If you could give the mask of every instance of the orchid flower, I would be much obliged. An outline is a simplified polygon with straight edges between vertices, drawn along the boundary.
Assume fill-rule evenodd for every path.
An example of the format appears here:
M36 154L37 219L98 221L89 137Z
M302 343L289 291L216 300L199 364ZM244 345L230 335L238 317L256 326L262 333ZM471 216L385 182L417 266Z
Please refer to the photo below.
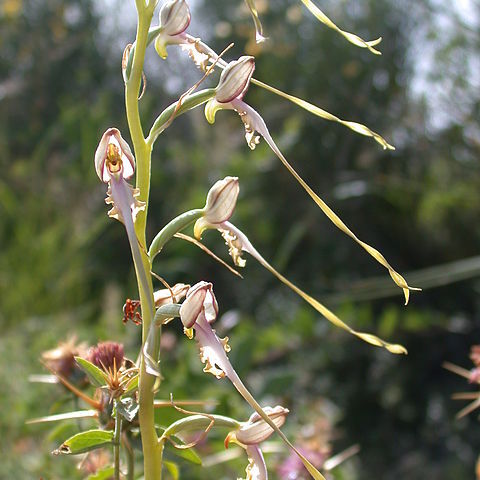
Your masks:
M143 263L138 240L135 231L134 223L138 212L144 210L145 204L137 199L139 195L139 190L131 186L127 181L135 173L135 159L128 144L122 137L119 130L115 128L108 128L102 137L95 153L95 168L98 176L103 182L108 184L106 203L113 206L108 213L110 217L118 220L124 224L129 242L138 278L145 291L148 291L148 278ZM154 312L153 300L149 298L149 307L152 313Z
M268 480L268 474L266 466L260 446L260 443L268 439L274 432L274 431L256 411L250 417L248 421L241 424L240 428L229 433L225 440L225 446L227 449L230 443L235 443L246 450L249 462L246 468L247 480ZM263 410L279 429L284 424L289 411L280 405L275 407L264 407Z
M272 138L264 121L260 114L242 100L245 95L255 67L254 57L244 56L237 60L229 63L222 73L214 98L208 101L205 107L205 114L209 123L214 123L216 112L222 109L228 109L236 111L240 115L245 127L245 135L248 146L253 150L259 142L260 137L256 133L263 137L271 149L287 169L314 201L317 205L334 224L338 228L364 248L369 254L388 270L394 282L403 290L406 304L408 303L410 290L420 290L409 286L404 278L392 267L381 253L376 249L359 239L335 213L310 187L290 164L280 150Z
M185 35L183 33L189 25L191 19L190 10L185 0L167 0L162 6L159 13L159 24L160 32L156 38L155 43L155 48L160 57L165 59L167 56L166 47L171 44L182 43Z
M215 297L212 284L202 281L191 287L187 293L186 297L180 308L180 318L184 326L185 332L190 339L194 336L199 348L201 361L205 364L204 372L213 374L217 379L227 377L242 396L257 413L261 419L265 421L300 458L308 471L315 480L325 480L323 476L291 443L281 430L275 420L270 417L267 411L261 407L245 386L228 359L227 353L231 350L228 344L228 336L220 340L212 326L218 314L218 304ZM252 447L247 452L256 465L261 465L261 455L256 448ZM264 431L262 427L252 429L246 428L241 436L245 440L253 433L253 438L257 438L258 432ZM250 476L251 480L267 478L256 475L258 477Z

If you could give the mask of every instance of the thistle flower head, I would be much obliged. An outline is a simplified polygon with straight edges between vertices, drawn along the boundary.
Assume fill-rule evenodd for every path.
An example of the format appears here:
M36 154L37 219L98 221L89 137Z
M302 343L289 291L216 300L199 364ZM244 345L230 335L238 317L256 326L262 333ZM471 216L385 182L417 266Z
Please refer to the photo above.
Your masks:
M134 173L135 169L135 159L128 144L121 135L119 130L115 128L108 128L103 135L95 153L95 166L97 174L104 183L108 183L112 177L117 178L122 177L126 179L130 178Z
M106 371L111 370L119 370L123 363L124 359L124 350L123 345L115 342L108 341L104 342L100 342L95 346L90 348L87 359L96 366Z
M219 83L216 89L216 100L220 103L228 103L235 99L242 99L248 89L252 75L255 69L255 59L251 56L242 56L237 60L230 62L223 71L220 77Z

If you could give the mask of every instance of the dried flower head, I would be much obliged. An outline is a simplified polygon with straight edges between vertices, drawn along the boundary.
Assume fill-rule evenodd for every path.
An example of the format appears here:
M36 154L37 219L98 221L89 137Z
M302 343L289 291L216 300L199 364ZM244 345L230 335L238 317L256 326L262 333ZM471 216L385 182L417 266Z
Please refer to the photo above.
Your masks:
M42 353L42 359L49 370L57 373L65 378L69 378L73 372L76 364L75 359L76 356L85 356L87 349L87 345L84 343L76 344L76 337L72 337L65 342L60 342L56 348Z

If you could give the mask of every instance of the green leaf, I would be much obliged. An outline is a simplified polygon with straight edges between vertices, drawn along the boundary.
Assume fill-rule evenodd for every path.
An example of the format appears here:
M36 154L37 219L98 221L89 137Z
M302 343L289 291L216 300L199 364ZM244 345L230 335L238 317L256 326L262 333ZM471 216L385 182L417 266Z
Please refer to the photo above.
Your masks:
M138 412L139 406L135 399L131 397L127 397L117 402L116 407L119 414L123 417L129 422L132 422Z
M186 449L176 448L173 444L166 442L166 451L170 453L187 461L196 465L202 465L202 460L198 453L192 448ZM186 445L179 437L173 436L169 436L176 444L181 445Z
M174 480L178 480L179 478L179 469L178 465L173 462L165 461L163 463L171 475L173 479Z
M90 451L112 443L113 441L114 431L108 431L95 429L95 430L84 431L73 436L68 439L57 449L52 453L56 455L62 454L73 455Z
M108 480L113 477L114 473L114 467L107 467L103 469L94 474L88 476L86 480Z
M75 359L80 368L84 371L88 378L91 383L96 387L103 387L106 383L105 378L105 374L96 366L87 360L83 358L79 357L75 357Z
M93 418L99 415L96 410L82 410L80 411L68 412L60 414L52 415L31 419L24 422L27 424L32 424L50 422L83 418Z
M130 379L127 383L125 387L126 389L122 397L123 398L127 397L131 395L138 389L139 377L137 374L136 376Z

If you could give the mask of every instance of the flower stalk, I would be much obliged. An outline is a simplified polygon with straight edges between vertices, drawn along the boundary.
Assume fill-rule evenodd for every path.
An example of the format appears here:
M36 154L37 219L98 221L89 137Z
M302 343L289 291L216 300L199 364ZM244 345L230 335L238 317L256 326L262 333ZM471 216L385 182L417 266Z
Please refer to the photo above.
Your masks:
M144 246L146 241L146 218L148 210L151 170L151 146L145 141L139 110L139 95L149 30L155 5L152 0L147 6L143 0L136 0L137 12L137 31L131 71L125 85L125 100L127 119L131 137L137 162L136 186L139 191L139 200L145 203L145 209L137 218L135 222L135 231L138 241ZM155 427L153 402L154 398L153 388L156 378L148 374L143 356L141 360L139 379L139 419L142 441L144 464L144 480L160 480L162 473L162 450L158 446L158 439ZM150 274L146 287L139 281L139 295L142 308L142 343L146 340L153 316L153 289ZM144 271L150 272L150 262L143 250L140 257ZM136 264L137 276L138 281L138 270L140 266Z
M120 414L117 407L118 405L118 401L114 399L114 412L115 424L113 444L114 462L114 480L120 480L120 447L121 427L122 423Z

